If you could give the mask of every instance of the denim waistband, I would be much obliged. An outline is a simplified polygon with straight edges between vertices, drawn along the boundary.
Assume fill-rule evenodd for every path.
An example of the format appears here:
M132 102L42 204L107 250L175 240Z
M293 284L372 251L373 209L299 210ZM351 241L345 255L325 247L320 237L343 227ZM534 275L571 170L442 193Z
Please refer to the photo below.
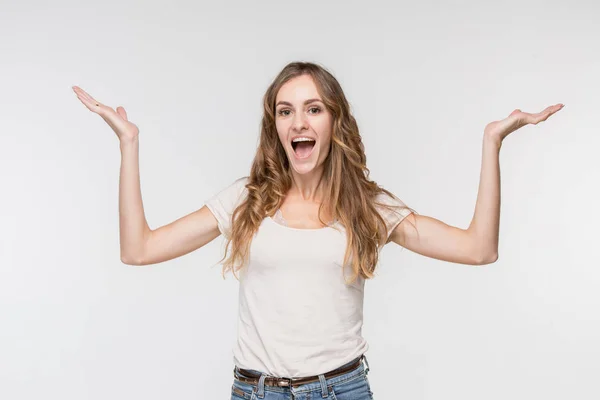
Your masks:
M301 385L293 389L295 393L310 391L320 388L325 396L327 392L327 386L337 384L354 378L358 375L363 374L367 375L369 371L369 365L366 356L363 354L331 371L314 376L318 377L319 381L312 382ZM245 369L260 376L258 383L256 386L259 398L263 398L265 389L264 381L267 376L272 376L257 370ZM326 379L324 375L331 373L349 366L362 359L364 363L360 363L357 367L340 375ZM283 392L288 392L292 389L285 387L272 387L268 386L268 391ZM246 376L240 372L237 366L234 369L234 376L236 374Z

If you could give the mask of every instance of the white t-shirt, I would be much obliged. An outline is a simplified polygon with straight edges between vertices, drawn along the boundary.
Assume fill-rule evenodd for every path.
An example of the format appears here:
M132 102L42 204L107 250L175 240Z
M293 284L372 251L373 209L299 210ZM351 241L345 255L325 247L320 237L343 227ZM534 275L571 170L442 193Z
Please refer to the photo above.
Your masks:
M249 263L237 273L240 278L237 338L233 347L233 361L240 368L257 370L275 376L292 378L316 375L332 370L367 352L369 345L362 336L363 315L364 279L359 276L353 284L346 284L341 268L346 248L345 230L341 224L336 224L340 231L330 226L313 229L301 229L284 226L267 216L262 222L251 243ZM232 212L247 196L246 184L249 178L245 177L237 180L208 200L205 204L217 219L219 229L226 238L230 237ZM411 211L407 209L400 209L396 212L379 207L379 211L387 224L388 238L392 231ZM405 205L397 198L381 195L377 200L385 204ZM347 265L344 273L348 282L353 275L351 266Z

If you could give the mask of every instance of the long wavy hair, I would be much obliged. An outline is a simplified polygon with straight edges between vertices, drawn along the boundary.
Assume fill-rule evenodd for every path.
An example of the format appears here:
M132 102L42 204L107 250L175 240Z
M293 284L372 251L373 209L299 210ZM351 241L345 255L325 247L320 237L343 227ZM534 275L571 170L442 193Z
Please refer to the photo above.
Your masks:
M374 201L381 192L393 197L391 193L370 180L361 136L355 119L351 114L349 104L337 79L322 66L308 62L292 62L285 66L269 86L263 98L264 113L261 122L259 143L246 186L248 197L234 210L231 234L226 243L223 267L223 278L230 269L237 278L236 272L247 264L251 240L266 216L274 216L292 185L292 176L290 164L276 129L275 102L278 91L285 83L298 76L309 75L313 80L326 107L333 117L330 152L324 162L324 171L321 180L324 201L319 208L319 220L324 224L320 214L324 207L332 212L332 217L342 224L346 232L347 245L343 261L343 267L350 263L354 273L350 283L354 282L359 274L365 279L375 277L373 273L377 264L380 250L385 244L387 230L385 222L374 206L393 207ZM227 257L230 246L232 251Z

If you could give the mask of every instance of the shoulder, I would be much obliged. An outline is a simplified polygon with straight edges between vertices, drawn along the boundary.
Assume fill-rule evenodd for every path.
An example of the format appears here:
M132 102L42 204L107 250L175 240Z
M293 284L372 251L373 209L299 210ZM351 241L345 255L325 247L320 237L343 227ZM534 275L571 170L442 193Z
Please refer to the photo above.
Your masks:
M247 189L246 186L250 178L246 176L237 179L221 189L208 200L208 203L213 204L219 204L230 212L232 212L235 205L237 205L244 198L247 193Z
M394 194L388 191L380 191L375 197L374 202L374 206L381 216L386 220L394 224L403 219L412 212L414 211L409 207L398 197Z
M247 185L249 177L243 177L237 179L225 187L208 199L205 203L206 207L210 210L217 220L220 232L224 234L225 237L229 237L231 233L231 223L232 216L236 208L244 201L247 194L246 183Z
M246 185L248 184L249 180L249 176L245 176L237 179L233 182L231 186L240 193L244 191L247 191Z
M406 206L404 202L394 194L388 191L381 190L374 198L374 203L376 207L397 206L404 207Z
M394 230L407 216L414 211L406 205L403 201L394 194L388 191L382 191L375 196L374 205L377 211L383 219L386 225L387 231L387 236L386 243L390 241L390 236Z
M246 185L248 184L249 180L249 176L245 176L239 178L235 180L222 190L221 193L237 197L247 191Z

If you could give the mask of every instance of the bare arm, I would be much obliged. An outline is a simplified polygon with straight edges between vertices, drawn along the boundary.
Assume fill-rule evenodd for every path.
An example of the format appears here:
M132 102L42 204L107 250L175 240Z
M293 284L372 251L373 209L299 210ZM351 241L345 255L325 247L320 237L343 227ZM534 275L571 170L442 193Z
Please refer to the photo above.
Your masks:
M122 156L119 189L119 212L120 234L121 262L130 265L145 265L154 264L170 260L189 253L205 245L220 235L216 219L206 206L155 230L150 230L145 216L141 194L139 172L139 143L136 139L131 141L121 141L121 152Z
M449 225L435 218L429 216L410 214L405 218L411 223L400 223L392 233L390 240L416 253L439 260L468 265L483 265L495 262L498 257L498 234L500 207L500 176L499 157L500 143L486 135L483 142L483 155L478 196L474 216L468 230Z
M121 162L119 186L119 218L120 240L120 257L122 262L131 265L144 265L157 263L173 259L186 254L203 246L220 235L216 219L206 206L156 230L151 230L148 226L143 207L140 185L139 162L139 131L136 125L129 121L124 107L117 107L116 111L94 99L87 93L77 86L73 86L74 91L81 102L91 111L101 116L113 130L119 139L121 152Z
M120 257L123 262L127 264L136 264L143 252L144 244L150 232L143 208L141 193L139 171L139 141L137 136L129 140L121 140L120 144L121 152L121 163L119 183L119 222L120 244Z
M518 109L514 110L507 118L488 124L484 131L483 154L478 195L474 215L468 229L462 229L448 225L443 222L431 217L411 214L406 217L413 224L400 223L394 230L391 236L392 241L419 254L445 261L473 265L483 265L495 262L498 258L499 227L500 209L500 176L499 153L503 140L512 132L528 124L537 124L563 108L563 104L557 104L535 114L525 113ZM416 229L412 226L416 224Z
M484 258L479 249L474 235L468 230L452 226L432 217L411 213L404 219L410 222L403 221L395 228L391 235L390 240L414 252L427 257L450 262L469 265L481 265L493 262L496 257Z
M173 259L189 253L200 248L216 238L221 234L218 228L216 219L206 206L203 207L166 225L154 230L146 230L144 233L141 246L138 253L131 258L121 258L124 263L131 265L146 265L159 263Z

